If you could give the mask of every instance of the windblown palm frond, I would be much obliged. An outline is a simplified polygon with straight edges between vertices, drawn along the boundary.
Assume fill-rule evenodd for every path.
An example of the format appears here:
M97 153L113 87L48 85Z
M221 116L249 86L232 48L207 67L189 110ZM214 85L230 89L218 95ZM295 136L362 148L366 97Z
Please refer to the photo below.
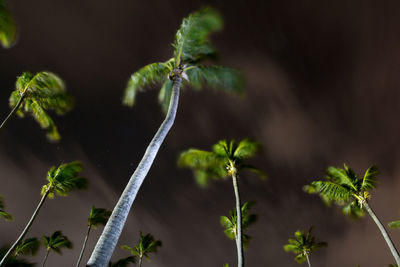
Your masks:
M0 217L1 217L7 221L9 221L13 220L13 216L9 213L4 210L5 208L4 201L3 203L3 198L0 194Z
M375 188L377 183L376 178L376 176L379 172L377 166L373 165L369 167L365 173L361 186L361 190L370 190Z
M389 227L395 229L400 229L400 220L396 221L393 221L388 224Z
M111 262L111 260L107 266L110 267L126 267L132 263L136 263L136 258L133 256L128 256L130 257L123 258L114 263Z
M5 2L5 0L0 0L0 44L5 48L9 48L14 44L16 37L16 25L14 20Z
M31 263L24 259L17 258L13 255L12 255L5 260L4 265L6 267L32 267L36 265L33 263ZM3 257L7 252L9 249L9 247L8 246L4 246L0 248L0 258L4 258Z
M225 230L224 231L225 235L230 239L233 240L236 238L237 232L237 215L236 210L232 210L228 212L230 213L229 217L225 216L221 216L220 218L220 222L222 226ZM255 214L249 214L249 209L253 206L255 202L246 202L242 205L241 209L242 217L242 229L244 230L248 229L248 227L257 221L258 216ZM249 242L251 237L247 235L242 232L242 234L243 246L246 248Z
M34 75L28 72L26 72L17 78L15 91L12 92L9 101L10 107L14 108L18 105L16 112L18 116L23 117L26 113L32 115L35 120L39 123L41 127L47 130L47 137L52 141L56 141L60 139L60 135L54 122L51 117L47 114L46 110L52 110L58 115L62 115L72 109L73 105L73 98L67 94L65 90L65 86L62 80L56 75L50 72L40 72Z
M66 236L62 235L62 231L56 231L50 236L43 236L44 247L45 246L47 250L50 250L56 253L61 254L61 249L65 248L72 249L73 245L72 243Z
M296 239L290 239L288 240L289 244L288 244L283 247L286 252L292 252L296 254L295 259L299 264L300 264L306 261L308 256L317 249L322 247L326 247L328 243L324 242L316 242L315 238L316 237L312 236L312 231L314 227L310 227L309 231L308 232L297 230L294 235Z
M14 254L15 256L22 255L36 255L40 247L40 241L36 238L27 238L16 247Z
M351 218L355 219L359 219L359 218L364 216L365 215L365 211L359 205L357 200L353 200L345 205L342 209L342 212L346 215L347 215Z
M81 163L77 161L74 161L69 163L63 164L56 168L55 166L51 167L47 174L47 179L49 183L43 186L41 192L43 196L49 190L48 198L53 198L55 194L62 196L66 196L70 191L77 189L85 189L88 184L87 180L79 175L83 168Z
M197 12L191 14L186 18L183 21L180 28L175 35L175 40L173 45L174 49L174 57L177 64L181 64L180 60L190 63L213 54L216 53L208 38L211 33L221 30L223 26L222 18L218 12L210 8L205 8Z
M149 253L156 253L158 248L162 246L162 241L158 240L155 240L153 236L149 233L145 235L144 236L140 230L140 233L139 244L133 247L133 248L124 244L121 248L130 251L131 255L133 256L137 256L141 260L144 256L148 261L149 259Z
M99 225L104 225L107 223L108 219L112 212L102 208L95 208L95 206L92 206L91 209L88 220L88 226L95 228Z

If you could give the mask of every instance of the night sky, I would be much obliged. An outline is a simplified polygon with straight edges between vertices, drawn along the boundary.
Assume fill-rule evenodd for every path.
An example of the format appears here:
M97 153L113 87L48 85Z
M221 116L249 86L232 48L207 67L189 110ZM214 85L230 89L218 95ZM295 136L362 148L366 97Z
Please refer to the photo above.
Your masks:
M176 122L165 141L137 197L112 261L130 255L118 247L124 244L132 246L137 242L139 229L162 240L164 245L146 266L162 267L221 266L225 263L236 264L236 248L234 242L225 237L218 218L234 207L234 196L231 181L213 181L208 189L198 188L190 171L176 167L176 160L180 151L193 147L207 149L221 139L253 137L263 145L263 152L251 162L268 173L269 179L263 182L250 173L241 173L240 184L243 201L256 200L253 211L259 215L259 221L247 231L252 239L245 254L247 266L297 266L292 254L285 253L282 247L297 229L307 229L314 224L317 240L329 242L328 248L318 250L311 257L312 266L386 266L394 261L377 227L368 216L356 222L345 217L336 206L327 208L318 197L304 193L301 186L324 176L326 167L348 164L360 175L372 164L377 164L381 171L378 188L373 193L370 205L384 223L400 219L400 104L400 21L398 1L329 0L231 1L133 0L37 1L9 0L9 4L19 27L19 37L16 45L10 49L0 49L0 116L5 117L9 113L8 100L18 75L25 71L35 72L49 70L63 78L70 93L75 97L76 107L63 117L53 116L63 139L57 143L48 143L44 132L32 118L13 118L0 133L0 193L4 198L7 210L15 216L15 222L0 221L0 245L13 242L22 230L40 199L40 190L49 167L74 160L84 162L83 176L90 180L89 190L71 193L67 198L58 197L45 203L28 236L39 236L61 230L74 242L75 250L63 252L63 256L49 255L48 266L72 266L76 262L86 229L86 221L91 205L112 209L163 118L163 114L157 102L158 88L139 94L135 108L122 107L121 101L126 83L131 73L150 63L169 59L172 55L171 43L183 17L205 5L213 6L221 12L225 21L225 29L212 38L220 54L217 64L240 69L246 78L245 95L232 96L205 88L201 92L185 88L182 92ZM93 230L83 261L86 262L103 228ZM400 245L400 231L389 230L395 244ZM41 262L44 248L32 261Z

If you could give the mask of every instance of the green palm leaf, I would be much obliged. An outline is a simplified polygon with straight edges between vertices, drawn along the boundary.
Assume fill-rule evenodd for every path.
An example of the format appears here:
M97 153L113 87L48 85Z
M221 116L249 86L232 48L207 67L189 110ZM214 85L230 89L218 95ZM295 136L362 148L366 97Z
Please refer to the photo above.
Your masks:
M0 44L5 48L9 48L14 44L16 37L16 27L15 22L4 0L0 0Z
M362 191L363 190L367 190L374 189L376 186L377 181L376 180L376 176L379 172L377 166L375 165L373 165L369 167L365 173L361 186Z
M3 197L0 195L0 218L1 216L4 220L8 221L12 221L13 220L13 216L9 213L4 210L5 208L5 206L3 201Z
M73 105L73 98L67 94L65 90L65 86L62 80L56 75L50 72L40 72L34 75L28 72L26 72L17 78L15 91L12 92L9 101L10 107L13 108L17 107L16 114L22 118L26 113L31 114L41 127L47 130L47 137L52 141L56 141L60 139L60 135L54 122L50 116L45 112L48 110L54 111L58 115L62 115L72 109Z
M350 202L347 204L342 208L342 212L346 215L348 215L350 218L357 219L364 216L365 214L364 209L361 209L361 208L358 203L357 200L353 200L355 201Z
M357 191L357 189L355 185L357 181L356 177L352 175L353 173L351 169L346 166L348 165L344 165L345 169L338 168L334 167L328 167L327 172L328 176L336 183L343 185L346 185L351 188L355 191Z
M65 248L72 249L73 246L72 243L66 236L62 235L62 231L56 231L50 236L43 236L44 247L45 246L47 250L50 250L56 253L61 254L61 249Z
M249 139L245 139L241 141L240 141L235 150L233 156L236 158L242 159L246 159L254 156L256 152L258 152L260 149L260 145L259 143Z
M351 195L351 191L350 191L345 187L339 184L333 183L335 182L325 181L315 181L310 184L315 187L319 193L320 194L324 196L337 202L344 202L350 199Z
M388 224L388 226L391 228L395 228L393 229L398 228L400 228L400 220L398 221L393 221Z
M36 265L33 263L31 263L24 259L17 258L13 255L12 255L6 259L4 263L4 267L32 267ZM0 258L4 258L3 257L7 252L9 249L9 247L8 246L4 246L0 248Z
M144 256L148 261L149 259L149 253L156 253L158 248L162 246L162 241L158 240L155 240L153 236L149 233L145 235L144 236L140 230L140 233L139 244L135 246L133 248L127 245L123 245L121 248L125 250L128 250L134 256L138 256L141 260Z
M88 226L91 227L95 228L99 225L104 225L107 223L108 219L112 212L102 208L95 208L95 206L92 206L91 209L88 220Z
M185 62L195 62L202 58L206 57L215 53L214 49L210 43L208 38L211 33L222 29L223 24L222 19L218 12L210 8L206 8L191 14L186 18L183 21L180 28L175 35L174 50L174 57L178 66L181 60Z
M40 241L36 238L27 238L16 247L14 254L15 256L22 255L36 255L40 247Z

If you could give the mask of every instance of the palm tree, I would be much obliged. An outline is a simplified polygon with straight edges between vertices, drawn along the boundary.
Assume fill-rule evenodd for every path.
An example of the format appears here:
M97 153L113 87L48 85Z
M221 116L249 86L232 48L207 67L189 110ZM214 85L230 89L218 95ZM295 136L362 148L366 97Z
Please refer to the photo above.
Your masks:
M294 234L296 239L289 239L288 242L290 243L284 246L284 250L287 252L292 252L296 254L295 260L300 264L307 261L309 267L312 267L309 258L310 254L319 248L328 246L326 242L316 242L314 236L312 236L312 231L314 227L312 226L307 232L298 230Z
M36 238L27 238L19 244L17 246L14 253L14 256L17 257L20 255L36 255L40 247L40 241Z
M249 226L257 221L257 214L248 214L250 209L254 204L254 202L245 202L241 208L242 219L241 223L242 233L242 237L243 247L246 248L250 240L250 236L243 233ZM224 232L228 238L233 240L237 240L237 214L235 208L233 211L229 211L230 217L225 216L221 216L220 221L221 225L225 228Z
M398 252L384 226L380 221L368 203L371 196L369 191L376 188L376 176L378 172L377 167L373 165L367 169L362 179L357 177L353 170L349 168L345 163L343 168L329 167L327 171L326 181L313 181L310 186L305 188L308 193L316 193L323 197L340 205L344 205L343 212L347 214L353 214L354 210L361 209L362 211L366 210L378 227L386 242L389 247L392 254L395 259L397 265L400 265L400 257Z
M4 0L0 0L0 44L5 48L9 48L14 44L16 37L16 27L15 22Z
M108 219L112 212L105 209L99 208L95 208L95 206L92 206L91 209L88 219L87 227L87 231L81 251L77 262L76 267L78 267L81 261L86 245L90 233L91 227L95 228L99 225L103 225L104 226L107 222Z
M45 266L50 251L54 251L56 253L61 254L61 249L64 248L72 249L72 243L66 236L62 235L62 231L56 231L50 236L43 236L43 241L46 248L46 253L43 261L42 266Z
M187 167L193 169L195 178L200 185L206 185L211 178L218 179L225 178L230 176L232 179L236 203L237 227L236 241L238 258L238 267L244 266L243 255L241 202L238 184L239 171L246 169L255 172L262 178L266 177L264 173L258 169L246 163L243 161L253 156L259 149L259 145L257 142L247 139L237 142L232 140L229 144L224 140L220 141L215 145L213 146L212 151L206 151L195 149L190 149L182 153L178 160L178 165L182 167Z
M9 221L13 220L13 216L9 213L4 210L5 208L4 201L3 203L3 198L0 194L0 217L1 217L7 221Z
M141 267L143 257L145 257L148 261L149 259L149 253L155 253L157 252L157 248L162 246L162 242L159 240L155 240L153 236L149 233L144 236L143 237L142 232L140 232L139 244L135 246L133 248L129 246L125 245L121 246L122 249L130 251L133 257L138 257L138 263L139 267Z
M198 89L204 84L214 88L221 88L228 92L241 92L241 77L237 71L217 66L211 66L199 65L203 60L211 57L215 52L208 38L211 33L222 28L222 19L216 11L208 8L197 12L184 19L182 24L175 36L174 47L174 57L165 62L147 65L132 75L128 83L124 98L124 104L132 106L136 93L155 83L163 83L159 96L165 110L168 105L168 110L165 118L149 145L140 163L131 177L99 239L88 263L89 266L107 266L119 238L133 202L167 134L173 125L178 105L180 88L182 84L182 78L187 78L183 85L188 84Z
M107 266L110 267L126 267L131 264L129 263L134 263L136 262L136 258L133 256L128 256L130 257L123 258L114 263L111 262L111 260Z
M32 267L36 265L33 263L31 263L24 259L18 258L17 259L14 255L10 255L12 256L8 257L3 266L8 267ZM9 249L9 247L8 246L4 246L0 248L0 257L3 257L5 254Z
M12 114L16 113L19 117L23 117L27 114L31 114L35 120L39 123L41 127L47 130L47 136L49 140L56 141L60 139L60 135L54 122L46 112L48 110L53 110L58 115L62 115L72 109L73 105L73 99L66 93L63 81L56 75L50 72L40 72L34 75L28 72L25 72L17 78L16 85L16 89L11 94L9 101L10 106L12 110L0 126L0 130L12 115Z
M47 198L54 198L55 194L62 196L67 196L69 192L78 189L83 189L87 187L87 180L84 178L79 176L79 174L82 170L82 164L77 161L73 161L73 162L62 164L58 167L51 167L47 174L47 179L48 183L43 186L41 192L42 197L38 205L26 226L18 238L14 243L0 262L0 266L2 266L6 259L16 248L20 242L21 242L31 226L37 215L40 209L44 203Z

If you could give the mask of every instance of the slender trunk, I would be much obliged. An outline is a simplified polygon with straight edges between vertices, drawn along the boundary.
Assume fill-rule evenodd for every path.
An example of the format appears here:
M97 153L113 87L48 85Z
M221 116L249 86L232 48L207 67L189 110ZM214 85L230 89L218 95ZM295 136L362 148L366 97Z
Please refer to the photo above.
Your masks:
M87 231L84 241L79 257L77 262L76 267L78 267L80 263L85 250L86 244L90 233L91 227L91 225L89 225Z
M237 228L236 239L237 251L238 263L238 267L243 267L244 265L243 251L242 234L242 227L241 204L239 190L237 180L237 176L236 174L232 174L232 179L236 202L236 206L237 222L236 221Z
M139 257L138 266L141 267L142 261L142 257Z
M391 239L384 226L380 221L371 208L367 202L365 202L364 206L368 213L374 221L378 227L386 242L389 247L392 254L395 260L397 265L400 266L400 257L398 252Z
M311 265L308 254L304 255L306 256L307 262L309 267L311 267Z
M0 126L0 130L5 125L8 120L17 109L18 109L22 102L25 97L25 94L23 94L20 98L16 105L5 119Z
M155 158L160 147L173 124L178 106L180 85L182 81L182 77L175 76L172 82L172 94L167 114L165 119L148 146L143 157L128 183L113 211L103 231L87 264L87 266L104 267L108 264L123 228L133 202Z
M19 243L23 240L24 237L27 233L32 224L36 217L40 209L47 197L50 191L49 188L42 197L39 203L27 225L25 227L23 231L18 238L10 248L7 252L2 259L0 263L0 267L5 263L5 261L8 257L15 249Z
M42 265L42 267L44 267L48 257L50 250L51 249L47 249L44 259Z

